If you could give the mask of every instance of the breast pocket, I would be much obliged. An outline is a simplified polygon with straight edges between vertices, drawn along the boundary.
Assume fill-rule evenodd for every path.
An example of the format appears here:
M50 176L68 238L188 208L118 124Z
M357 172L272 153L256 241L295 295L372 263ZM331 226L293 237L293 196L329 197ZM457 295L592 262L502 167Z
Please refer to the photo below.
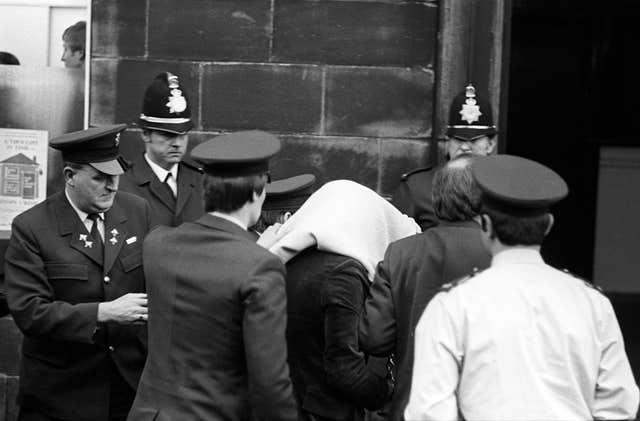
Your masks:
M88 265L84 264L62 263L48 262L50 263L45 263L45 269L49 280L66 280L87 281L89 277L89 270Z
M140 248L132 252L125 255L121 255L120 258L124 272L128 272L132 271L137 268L139 268L142 264L142 252Z

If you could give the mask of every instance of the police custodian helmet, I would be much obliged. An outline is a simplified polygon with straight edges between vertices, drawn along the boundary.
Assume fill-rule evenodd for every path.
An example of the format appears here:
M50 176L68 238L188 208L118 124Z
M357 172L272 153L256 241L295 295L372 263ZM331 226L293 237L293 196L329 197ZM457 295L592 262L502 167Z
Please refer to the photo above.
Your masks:
M177 134L184 134L193 128L193 123L191 119L191 110L187 92L184 87L180 85L178 76L169 72L162 72L156 76L145 92L142 107L142 111L138 120L138 125L145 129L162 131Z
M488 100L483 96L478 95L474 86L469 84L464 91L457 95L452 102L450 109L449 122L446 133L448 137L458 139L464 141L472 141L485 136L490 137L498 133L494 124L491 105Z

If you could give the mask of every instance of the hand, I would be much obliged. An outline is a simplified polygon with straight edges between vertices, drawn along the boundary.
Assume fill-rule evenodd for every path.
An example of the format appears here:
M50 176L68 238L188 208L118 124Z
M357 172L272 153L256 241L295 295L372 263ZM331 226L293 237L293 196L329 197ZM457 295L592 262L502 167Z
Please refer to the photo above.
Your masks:
M262 233L260 237L257 241L257 244L261 246L266 249L268 249L275 243L278 238L278 232L282 224L280 223L275 223L270 226Z
M103 302L98 305L98 322L113 322L123 324L142 323L146 323L148 315L147 304L147 293L128 293L112 301L107 302Z

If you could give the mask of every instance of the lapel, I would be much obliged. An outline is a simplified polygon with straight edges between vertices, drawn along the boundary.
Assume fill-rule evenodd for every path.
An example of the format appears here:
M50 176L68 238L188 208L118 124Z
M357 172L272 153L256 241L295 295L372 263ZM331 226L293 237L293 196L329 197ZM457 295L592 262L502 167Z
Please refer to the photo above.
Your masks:
M77 214L68 201L63 191L56 194L53 198L55 204L54 207L60 235L63 236L70 236L69 243L70 246L86 256L97 264L103 266L103 256L101 256L98 249L94 247L89 237L89 233L84 224L80 219Z
M181 163L179 163L178 177L177 200L175 210L175 215L179 215L192 194L194 190L195 186L194 178L189 175L191 175L187 167Z
M152 195L156 196L158 200L173 213L176 206L176 201L172 194L162 181L159 180L142 155L134 164L132 171L134 177L138 185L141 186L148 185Z
M127 219L126 211L120 206L117 194L112 207L105 214L105 223L104 248L105 252L103 270L104 274L108 273L112 267L128 235L127 227L125 223Z
M249 232L238 225L225 219L206 213L195 222L196 223L212 229L224 231L246 239L254 244L255 242L253 235Z

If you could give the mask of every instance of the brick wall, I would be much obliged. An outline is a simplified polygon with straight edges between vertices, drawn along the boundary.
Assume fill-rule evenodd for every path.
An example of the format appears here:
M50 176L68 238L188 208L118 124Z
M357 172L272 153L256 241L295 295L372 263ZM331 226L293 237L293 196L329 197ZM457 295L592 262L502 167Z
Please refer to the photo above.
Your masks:
M273 175L279 178L306 172L314 173L321 183L332 179L347 178L363 183L386 195L392 192L402 172L429 162L434 109L434 64L437 48L438 6L437 1L249 0L92 0L92 41L90 123L95 125L135 121L139 113L143 92L156 73L167 70L177 74L190 94L195 128L190 137L190 147L218 133L244 129L261 129L276 133L283 141L284 149L274 163ZM126 156L142 150L137 129L130 129L122 143Z

